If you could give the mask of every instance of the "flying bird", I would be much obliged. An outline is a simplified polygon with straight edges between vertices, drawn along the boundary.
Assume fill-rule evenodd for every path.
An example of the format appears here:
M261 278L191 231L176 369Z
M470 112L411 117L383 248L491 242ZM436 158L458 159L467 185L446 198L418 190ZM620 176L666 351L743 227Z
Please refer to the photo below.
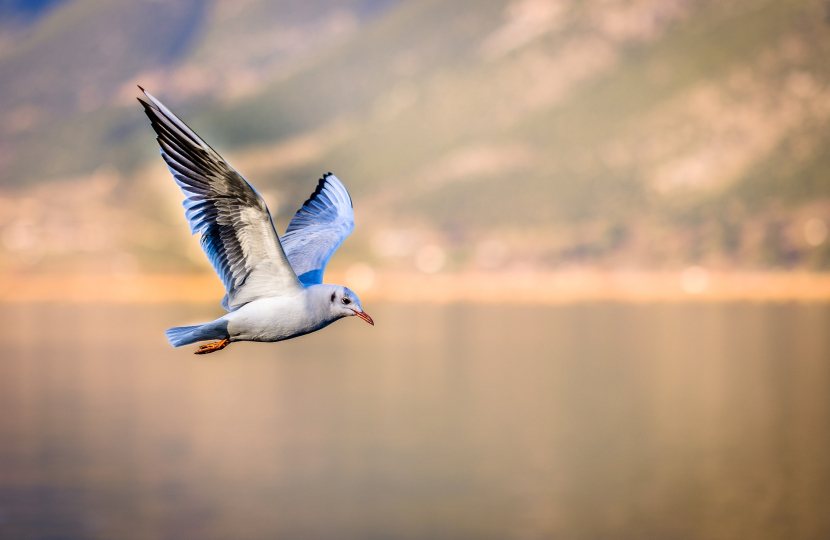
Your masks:
M258 192L226 161L159 101L139 86L149 102L138 98L151 122L161 149L161 155L184 194L185 214L193 234L201 233L201 246L227 291L221 305L229 312L213 322L167 329L166 335L171 345L178 347L202 341L214 341L200 347L195 354L213 353L236 341L277 342L317 331L344 317L355 316L374 326L373 320L362 308L358 295L344 286L323 284L323 274L328 260L354 228L352 199L341 181L331 173L324 175L309 198L295 214L282 238L277 234L267 205Z

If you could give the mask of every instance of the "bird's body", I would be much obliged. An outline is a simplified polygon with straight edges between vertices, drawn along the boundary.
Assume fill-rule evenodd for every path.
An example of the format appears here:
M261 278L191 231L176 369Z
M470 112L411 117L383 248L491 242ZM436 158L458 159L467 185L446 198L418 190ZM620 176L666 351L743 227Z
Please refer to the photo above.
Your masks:
M232 341L242 340L246 341L275 342L310 333L321 329L341 318L347 314L328 310L333 285L312 285L292 296L277 296L254 301L243 306L239 309L222 317L228 324L228 331Z
M356 316L373 325L372 319L364 312L356 295L344 286L322 284L323 273L329 258L354 228L351 198L342 183L331 172L321 178L316 189L295 215L281 241L275 230L266 204L253 187L197 135L150 94L144 91L150 103L140 100L156 132L162 156L185 195L184 208L193 233L201 232L201 245L228 292L221 303L229 313L214 321L200 325L171 328L166 332L170 343L177 347L206 340L220 340L197 350L200 354L217 351L236 341L276 342L317 331L346 316Z

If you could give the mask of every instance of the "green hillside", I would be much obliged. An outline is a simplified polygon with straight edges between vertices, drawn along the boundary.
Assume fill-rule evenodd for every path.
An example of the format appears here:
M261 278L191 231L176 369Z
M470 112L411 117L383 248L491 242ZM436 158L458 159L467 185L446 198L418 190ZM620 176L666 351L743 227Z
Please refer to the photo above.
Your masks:
M487 267L588 265L615 268L671 268L692 263L724 268L824 268L830 266L826 224L830 222L830 160L825 152L830 116L830 69L826 62L830 39L825 2L757 0L650 0L569 2L565 0L441 1L424 0L323 2L269 1L196 3L108 2L74 0L57 9L0 51L0 174L10 200L43 192L45 184L61 190L107 166L119 170L119 183L103 197L127 219L144 220L163 230L185 225L153 204L156 185L144 179L163 170L148 126L134 102L133 84L141 83L174 110L275 201L277 220L284 224L324 171L332 170L347 183L355 201L359 226L339 259L408 269L418 245L437 244L449 254L448 268L473 268L481 264L480 247L498 242L506 255ZM141 241L137 232L124 229L99 255L104 259L116 250L132 254L144 270L183 268L196 263L181 255L184 237L161 243ZM395 257L377 248L381 234L410 238L412 246ZM46 251L35 265L59 267L72 253ZM5 266L16 267L21 259L6 242Z

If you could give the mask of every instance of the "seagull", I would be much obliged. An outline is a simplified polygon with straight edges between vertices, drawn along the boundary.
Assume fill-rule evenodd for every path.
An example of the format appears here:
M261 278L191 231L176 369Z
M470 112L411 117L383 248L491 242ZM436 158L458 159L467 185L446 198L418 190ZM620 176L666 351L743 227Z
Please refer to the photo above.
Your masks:
M216 352L236 341L278 342L317 331L344 317L355 316L374 326L373 320L362 308L358 295L344 286L323 284L323 274L329 259L354 228L354 217L351 197L340 180L330 172L323 176L312 194L295 214L281 239L276 232L271 215L263 198L234 168L158 100L139 86L148 101L138 98L151 122L163 158L185 197L183 205L192 234L201 233L201 246L225 287L226 293L221 303L227 314L211 322L167 329L166 335L171 345L178 347L204 341L215 340L198 348L196 355Z

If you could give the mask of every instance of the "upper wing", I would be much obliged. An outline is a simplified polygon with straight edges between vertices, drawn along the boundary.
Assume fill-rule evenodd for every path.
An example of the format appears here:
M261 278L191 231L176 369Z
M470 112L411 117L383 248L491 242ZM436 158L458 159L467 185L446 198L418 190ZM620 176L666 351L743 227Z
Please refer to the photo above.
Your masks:
M192 233L201 232L201 245L228 292L221 304L230 312L257 298L290 294L302 288L283 250L265 202L252 186L219 155L161 103L141 88L151 103L140 99L156 133L162 156L185 196L184 205Z
M306 285L322 283L325 266L333 254L343 241L354 230L354 217L351 198L342 183L333 174L329 173L320 179L317 188L292 219L282 239L284 249L293 268L302 283Z

